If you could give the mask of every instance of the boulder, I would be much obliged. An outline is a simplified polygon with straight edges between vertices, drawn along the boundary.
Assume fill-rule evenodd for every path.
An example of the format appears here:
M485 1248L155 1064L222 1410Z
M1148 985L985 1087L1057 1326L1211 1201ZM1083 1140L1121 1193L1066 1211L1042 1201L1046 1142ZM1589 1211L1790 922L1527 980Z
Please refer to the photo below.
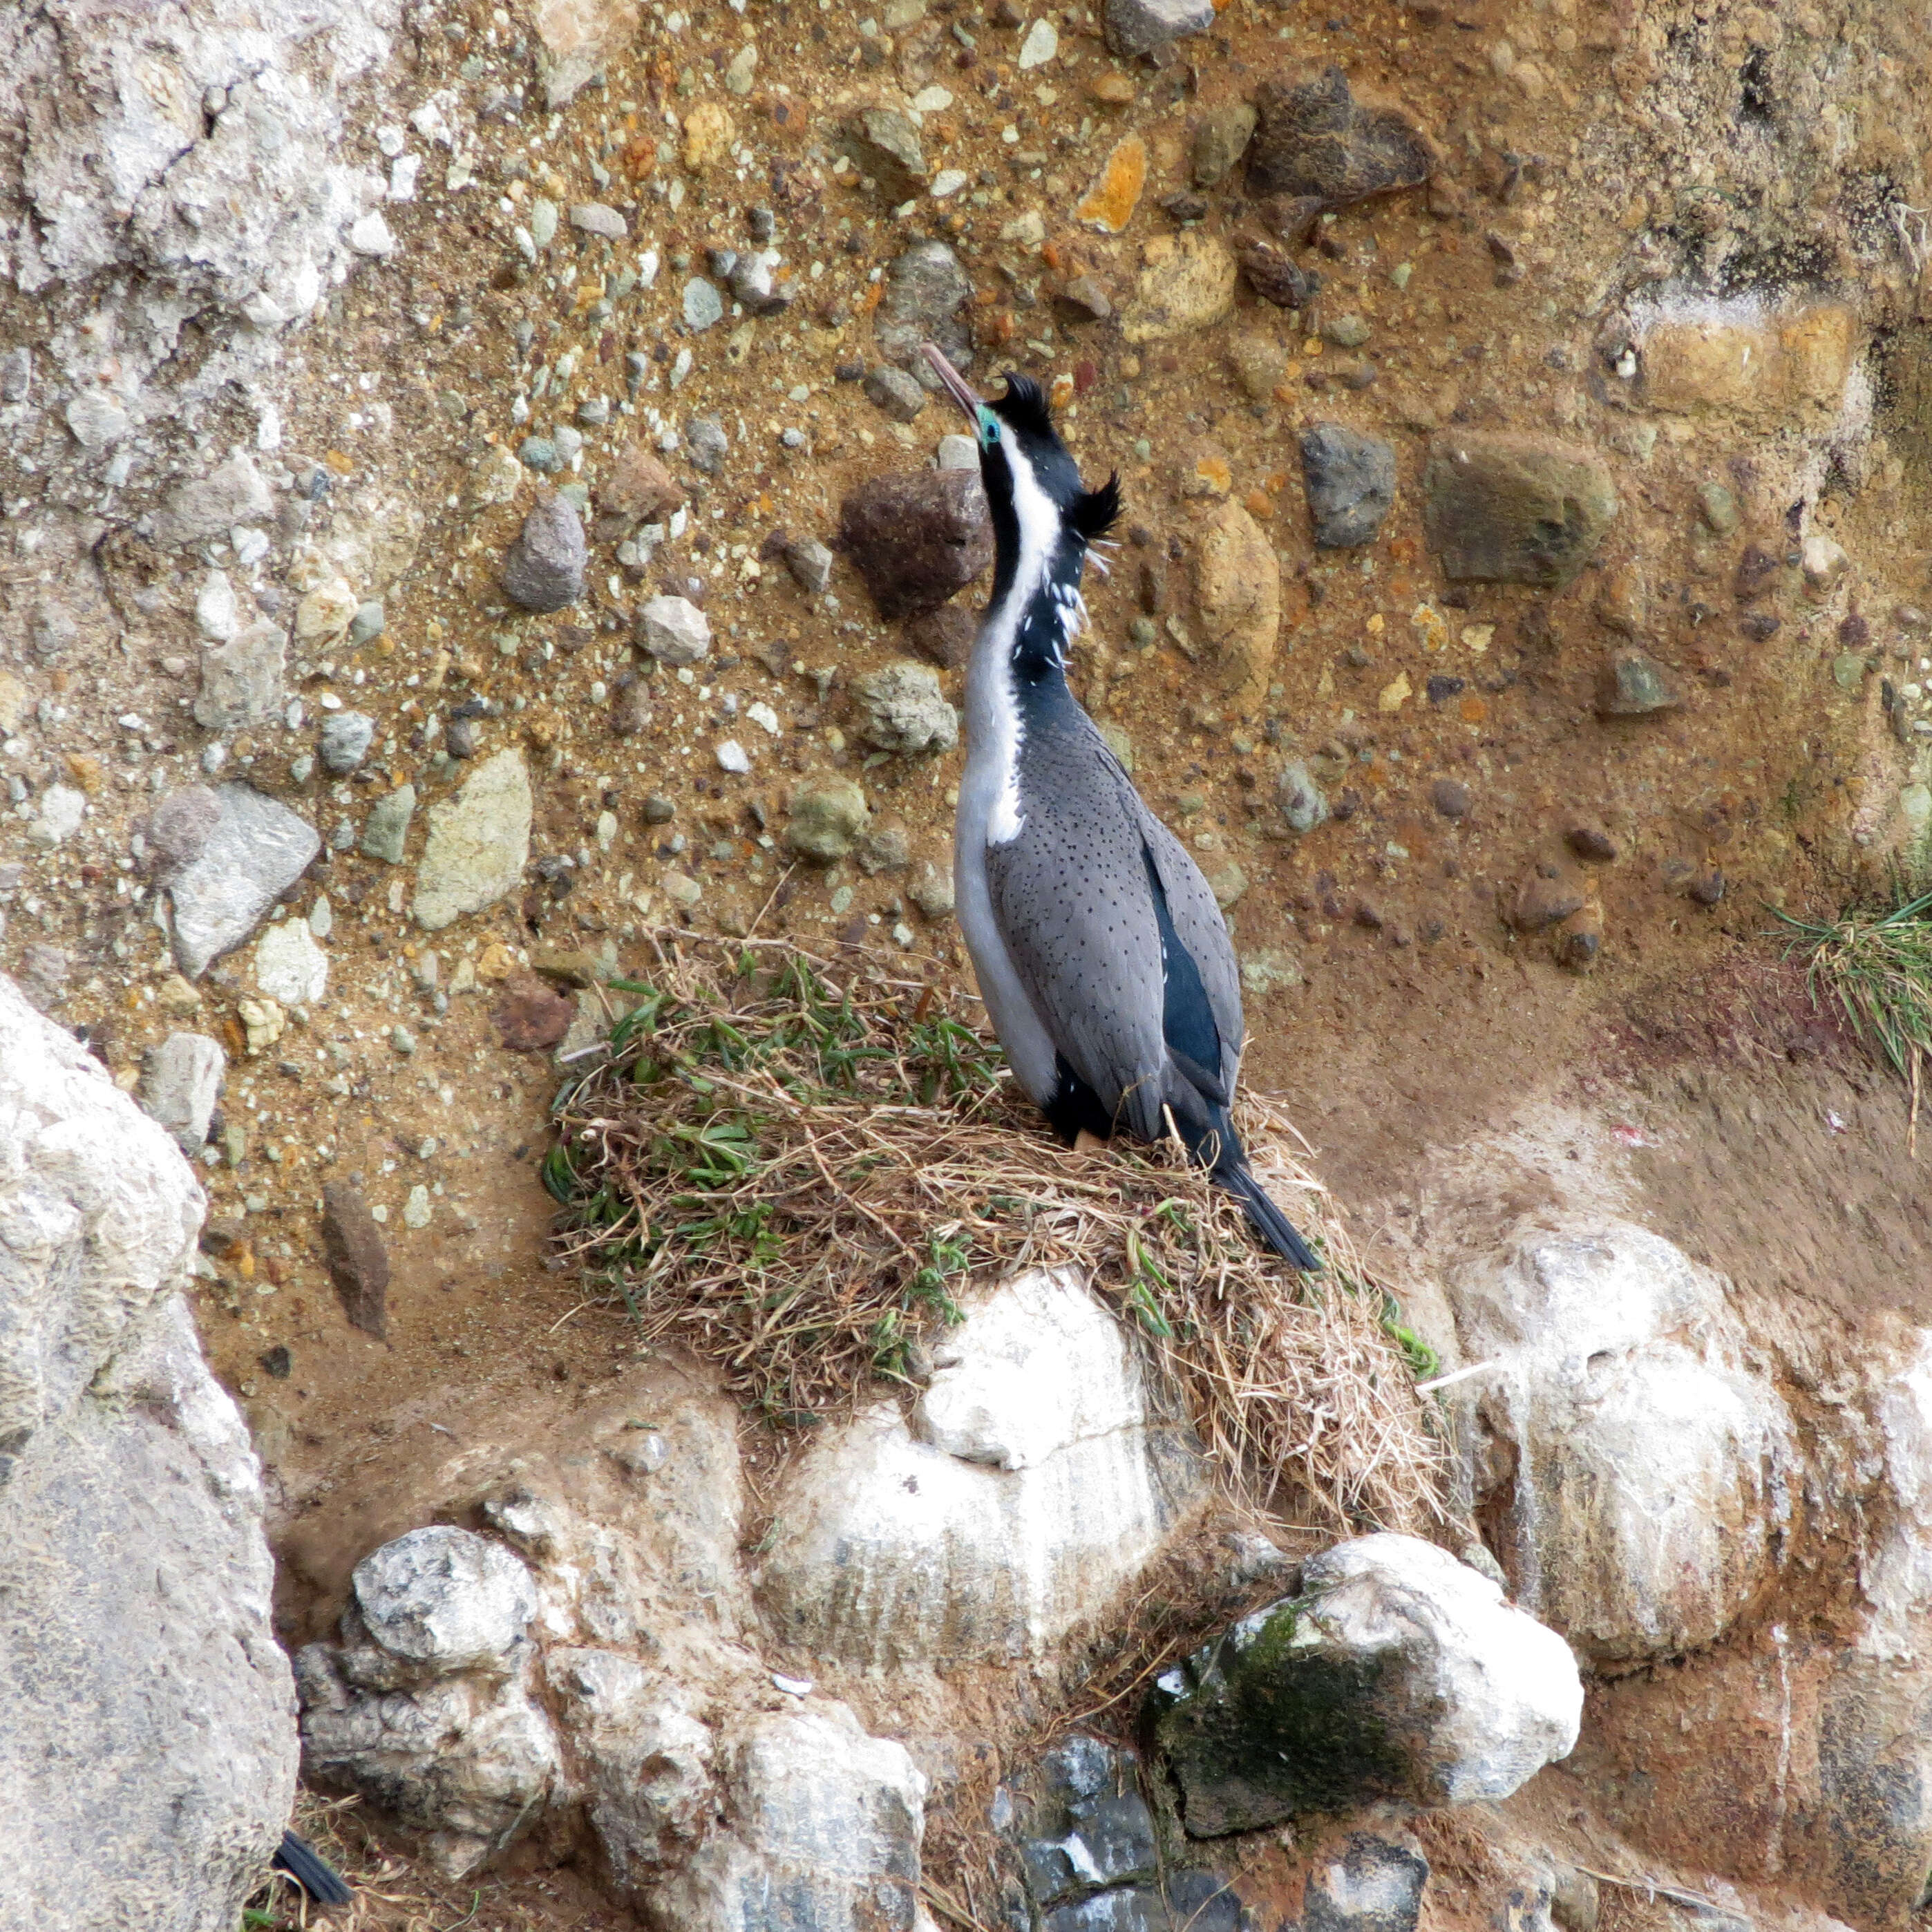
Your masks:
M806 1706L752 1716L724 1754L728 1827L713 1834L676 1877L657 1889L651 1909L668 1932L705 1932L728 1926L748 1932L921 1932L923 1918L919 1895L926 1780L901 1744L868 1736L844 1705L815 1700Z
M1304 1565L1300 1594L1254 1612L1159 1680L1148 1709L1151 1732L1178 1786L1186 1829L1197 1838L1252 1829L1304 1814L1341 1812L1388 1800L1426 1808L1503 1798L1576 1744L1583 1694L1575 1661L1563 1640L1506 1602L1497 1585L1429 1543L1383 1532L1336 1546Z
M0 976L0 1922L49 1932L86 1932L105 1924L164 1927L170 1932L231 1932L287 1821L295 1786L295 1738L290 1671L272 1634L261 1474L236 1406L207 1371L179 1286L186 1281L205 1204L193 1174L163 1127L146 1118L70 1037L39 1017Z
M1767 1378L1744 1365L1744 1337L1718 1282L1662 1238L1634 1226L1614 1223L1532 1234L1502 1258L1450 1277L1458 1334L1468 1359L1496 1365L1466 1398L1463 1455L1479 1515L1498 1526L1498 1550L1518 1601L1600 1664L1672 1656L1714 1642L1765 1586L1785 1540L1797 1474L1791 1418Z
M775 1513L778 1530L758 1580L766 1602L785 1636L820 1654L871 1666L938 1665L1039 1656L1136 1576L1186 1517L1204 1481L1192 1442L1150 1418L1134 1352L1118 1325L1070 1270L1028 1274L994 1289L934 1347L934 1373L909 1420L895 1404L876 1406L808 1450L785 1483Z

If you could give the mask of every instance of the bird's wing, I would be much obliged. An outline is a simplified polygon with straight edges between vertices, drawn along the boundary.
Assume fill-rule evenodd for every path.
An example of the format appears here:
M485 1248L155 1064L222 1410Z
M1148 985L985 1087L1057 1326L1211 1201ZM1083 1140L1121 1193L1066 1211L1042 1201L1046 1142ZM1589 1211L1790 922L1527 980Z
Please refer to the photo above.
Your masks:
M1193 961L1202 984L1222 1050L1218 1071L1226 1091L1232 1096L1245 1036L1237 959L1221 910L1201 869L1174 833L1150 812L1136 794L1144 838L1160 880L1176 936Z
M1164 981L1160 938L1136 794L1096 734L1070 733L1027 746L1023 824L1016 839L987 848L987 876L993 913L1016 974L1059 1052L1122 1125L1143 1138L1158 1138L1168 1058L1163 1035Z

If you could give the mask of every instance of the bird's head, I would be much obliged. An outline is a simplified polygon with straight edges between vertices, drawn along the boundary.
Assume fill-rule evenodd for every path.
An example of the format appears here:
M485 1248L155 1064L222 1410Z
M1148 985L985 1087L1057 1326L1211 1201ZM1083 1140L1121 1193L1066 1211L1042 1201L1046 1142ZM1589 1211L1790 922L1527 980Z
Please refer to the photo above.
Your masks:
M995 403L982 400L936 346L928 343L924 351L946 388L968 420L979 448L982 476L992 517L999 558L995 581L1024 568L1022 559L1031 556L1042 574L1061 574L1071 566L1076 579L1089 547L1102 538L1118 515L1120 505L1118 476L1092 491L1084 488L1074 460L1059 436L1040 386L1024 375L1008 374L1004 394Z

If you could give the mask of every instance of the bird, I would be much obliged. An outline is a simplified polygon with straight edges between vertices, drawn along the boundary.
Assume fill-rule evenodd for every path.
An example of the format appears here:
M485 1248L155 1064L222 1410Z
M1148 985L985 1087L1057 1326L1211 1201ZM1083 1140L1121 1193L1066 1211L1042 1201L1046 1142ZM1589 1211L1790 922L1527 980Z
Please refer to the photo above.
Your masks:
M1121 511L1118 475L1088 490L1036 382L1012 373L998 402L983 401L936 344L924 351L939 380L971 424L995 538L993 588L969 658L965 693L966 760L955 824L955 908L986 1009L1018 1079L1065 1143L1120 1131L1144 1143L1175 1137L1241 1206L1263 1242L1296 1270L1318 1272L1320 1261L1254 1175L1229 1113L1245 1037L1235 954L1214 892L1179 840L1151 812L1066 680L1068 650L1088 615L1080 586L1086 565Z
M315 1904L328 1906L351 1903L352 1894L348 1885L305 1840L292 1831L285 1831L279 1846L272 1860L272 1867L301 1888Z

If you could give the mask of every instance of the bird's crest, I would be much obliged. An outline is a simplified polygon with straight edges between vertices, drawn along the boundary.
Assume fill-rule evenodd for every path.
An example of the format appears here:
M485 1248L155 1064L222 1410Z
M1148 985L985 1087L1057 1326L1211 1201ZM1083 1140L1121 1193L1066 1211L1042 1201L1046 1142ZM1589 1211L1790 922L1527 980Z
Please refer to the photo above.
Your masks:
M1118 474L1114 472L1098 488L1083 492L1067 509L1066 519L1069 527L1089 545L1102 539L1119 517L1122 508Z

